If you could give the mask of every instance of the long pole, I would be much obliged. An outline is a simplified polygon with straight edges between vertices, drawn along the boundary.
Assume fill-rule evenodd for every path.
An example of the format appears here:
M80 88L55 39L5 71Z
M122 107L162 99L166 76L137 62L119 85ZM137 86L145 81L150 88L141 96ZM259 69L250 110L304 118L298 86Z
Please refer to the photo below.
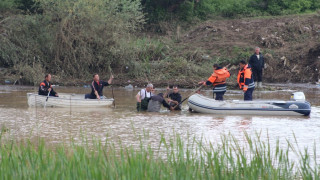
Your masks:
M186 100L191 96L201 89L201 87L202 89L204 85L202 85L199 87L190 94L184 99L179 103L172 108L174 109L184 102Z
M44 105L44 108L46 108L46 106L48 99L49 96L51 91L49 91Z
M113 101L113 105L115 109L116 104L115 106L115 101L114 94L113 87L111 84L112 93ZM109 65L109 69L112 77L113 77L113 72L112 71L110 63Z
M113 86L111 85L112 91L113 101L113 105L115 109L116 104L115 106L115 101L113 89Z

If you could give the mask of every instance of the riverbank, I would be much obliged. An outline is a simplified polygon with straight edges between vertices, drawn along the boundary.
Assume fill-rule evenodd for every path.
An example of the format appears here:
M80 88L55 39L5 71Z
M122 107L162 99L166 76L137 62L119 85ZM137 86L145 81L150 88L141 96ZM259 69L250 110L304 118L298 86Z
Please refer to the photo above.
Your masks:
M111 71L115 74L115 84L119 86L130 84L137 86L142 86L149 82L161 86L176 84L188 88L192 88L201 80L207 79L212 74L212 65L216 63L228 67L232 75L229 81L231 86L235 86L236 77L238 69L238 61L242 59L248 60L253 53L255 45L260 47L265 58L266 66L264 73L264 82L273 83L314 83L319 80L320 60L320 16L317 12L311 14L253 18L208 20L194 23L163 23L158 30L150 31L144 30L130 34L131 38L127 39L114 46L109 45L112 50L109 54L100 54L98 58L90 54L90 64L87 63L87 56L80 60L76 57L82 58L83 51L79 49L75 50L73 55L68 53L73 51L64 52L63 46L59 49L51 49L50 54L43 51L41 56L37 51L42 51L38 46L30 48L28 44L37 44L40 36L26 40L26 47L20 47L17 37L21 36L25 37L28 26L20 31L13 31L14 24L11 23L26 18L30 18L36 23L32 28L39 26L44 23L32 16L25 17L10 14L2 18L1 31L3 44L1 48L4 55L1 60L0 83L9 82L21 85L38 84L42 81L45 73L52 73L54 84L73 86L87 85L91 80L92 73L99 73L102 79L108 79ZM44 46L54 46L54 39L48 39ZM19 48L18 54L12 47ZM56 53L67 55L57 57ZM99 51L90 49L94 54ZM95 37L98 42L100 37ZM43 31L44 35L48 33Z

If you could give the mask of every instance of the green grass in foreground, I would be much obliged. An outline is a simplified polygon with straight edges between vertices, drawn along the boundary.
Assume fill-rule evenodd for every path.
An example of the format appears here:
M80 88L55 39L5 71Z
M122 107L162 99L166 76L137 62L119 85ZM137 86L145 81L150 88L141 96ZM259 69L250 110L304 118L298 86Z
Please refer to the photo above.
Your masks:
M218 145L205 145L193 139L187 142L183 142L178 135L172 139L167 141L163 136L159 145L159 150L153 150L141 141L140 148L126 147L120 143L117 145L107 142L106 143L96 142L93 146L85 145L63 145L53 148L48 148L46 144L42 141L36 145L29 142L23 143L18 143L13 141L1 140L0 159L0 179L110 179L212 179L319 179L319 168L306 152L296 151L293 144L288 142L287 148L281 149L278 141L275 149L271 149L269 142L260 141L259 136L252 138L246 134L246 138L245 149L232 135L222 136L222 144ZM298 155L298 161L295 163L288 158L289 150Z

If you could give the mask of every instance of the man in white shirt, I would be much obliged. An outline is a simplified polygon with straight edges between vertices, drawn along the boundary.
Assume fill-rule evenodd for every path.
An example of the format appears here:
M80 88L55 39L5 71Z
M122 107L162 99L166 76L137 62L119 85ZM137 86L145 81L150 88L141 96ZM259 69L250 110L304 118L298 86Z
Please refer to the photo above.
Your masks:
M148 104L150 99L153 94L152 93L153 86L150 82L145 89L141 89L137 94L136 96L137 104L137 111L146 111L148 108Z

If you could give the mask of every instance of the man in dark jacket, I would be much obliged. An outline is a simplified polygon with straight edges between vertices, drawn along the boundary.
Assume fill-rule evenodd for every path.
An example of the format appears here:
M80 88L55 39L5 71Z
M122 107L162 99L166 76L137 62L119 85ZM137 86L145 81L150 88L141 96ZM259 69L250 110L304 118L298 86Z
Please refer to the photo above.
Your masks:
M149 99L148 107L147 111L150 112L160 112L161 106L162 105L170 110L171 108L169 104L167 104L167 103L163 97L163 93L159 93L158 95L151 96L150 101Z
M174 85L173 88L173 92L168 95L169 100L168 98L169 105L172 107L175 107L174 111L175 110L181 110L181 105L182 104L178 105L181 101L182 97L180 93L179 92L178 86ZM166 89L169 90L169 87Z
M262 54L260 53L260 49L261 48L257 47L255 49L255 54L254 54L250 57L249 64L251 65L252 69L253 76L254 80L257 84L256 84L258 88L261 88L262 86L262 76L264 65L264 58Z
M48 96L49 93L49 96L54 96L58 97L58 93L57 93L53 90L52 85L50 81L51 81L51 74L47 74L46 76L45 74L45 79L44 81L40 83L38 93L40 95Z
M94 74L93 76L93 80L91 84L91 88L92 90L90 94L86 94L85 97L87 99L101 99L103 96L103 87L106 86L110 85L112 82L113 78L112 74L111 76L108 81L109 82L100 81L99 76L98 74Z

